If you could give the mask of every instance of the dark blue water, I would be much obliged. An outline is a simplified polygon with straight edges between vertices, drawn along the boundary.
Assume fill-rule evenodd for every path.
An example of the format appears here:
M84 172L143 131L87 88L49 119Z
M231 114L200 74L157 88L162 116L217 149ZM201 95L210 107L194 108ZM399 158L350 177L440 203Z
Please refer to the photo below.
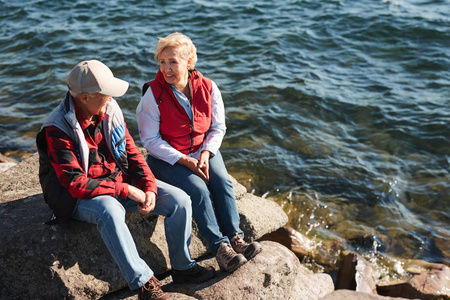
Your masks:
M130 90L120 101L131 132L138 139L135 109L140 99L140 88L144 82L153 78L158 67L151 57L157 38L178 30L191 37L199 51L198 69L217 83L225 99L228 131L222 149L230 173L254 193L278 201L290 216L290 225L317 241L338 241L345 248L367 254L400 259L413 258L450 263L450 152L450 0L410 1L363 0L359 1L175 1L26 1L0 1L0 152L17 157L36 151L34 137L46 115L61 101L66 91L65 78L70 69L81 60L98 59L110 66L115 75L130 82Z

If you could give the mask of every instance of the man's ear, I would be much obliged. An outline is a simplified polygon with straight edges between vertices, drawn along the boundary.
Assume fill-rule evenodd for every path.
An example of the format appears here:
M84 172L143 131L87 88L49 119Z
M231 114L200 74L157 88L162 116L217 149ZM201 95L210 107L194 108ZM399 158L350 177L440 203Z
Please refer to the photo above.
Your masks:
M85 93L84 93L80 95L80 99L83 103L87 103L89 96L89 94Z

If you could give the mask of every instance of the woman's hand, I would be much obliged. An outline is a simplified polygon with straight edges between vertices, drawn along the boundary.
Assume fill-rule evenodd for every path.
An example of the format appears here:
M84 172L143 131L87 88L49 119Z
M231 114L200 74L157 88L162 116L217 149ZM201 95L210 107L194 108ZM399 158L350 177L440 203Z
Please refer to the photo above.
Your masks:
M198 166L201 171L205 174L207 181L209 181L209 164L210 154L211 154L209 151L205 150L206 151L202 151L202 152L199 159Z
M144 193L143 191L136 187L132 185L128 185L128 197L138 203L138 211L142 214L147 214L153 210L155 206L156 201L156 197L155 193L151 192Z
M191 157L185 156L183 156L176 162L188 168L189 169L201 178L207 183L208 183L209 179L209 175L207 176L204 172L205 168L200 168L199 165L199 161L196 159ZM207 170L207 173L209 173L209 170Z

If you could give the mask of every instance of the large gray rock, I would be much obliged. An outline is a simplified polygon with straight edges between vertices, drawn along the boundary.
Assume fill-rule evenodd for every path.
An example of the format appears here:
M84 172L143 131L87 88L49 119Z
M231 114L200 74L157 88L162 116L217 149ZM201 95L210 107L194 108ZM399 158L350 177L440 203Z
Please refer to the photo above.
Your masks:
M53 226L45 225L51 214L43 199L38 179L38 154L34 155L3 173L0 179L0 217L2 221L2 229L0 235L0 299L59 299L63 298L74 299L97 299L106 294L127 287L118 268L112 259L94 225L72 220L60 225ZM280 227L287 223L287 216L276 203L247 193L244 187L233 179L242 228L247 239L255 239ZM127 222L141 256L158 275L170 270L170 265L164 231L163 218L151 215L128 214ZM208 254L194 223L190 250L194 258Z
M224 273L220 272L218 277L205 283L198 285L189 285L169 284L163 287L165 291L182 293L198 299L248 300L255 299L277 299L310 300L318 299L334 290L334 285L331 277L327 274L315 274L302 265L294 253L279 243L268 241L262 241L263 251L247 263L232 274ZM204 263L217 267L214 258Z
M173 284L170 276L162 280L164 292L172 299L182 299L180 295L194 299L220 299L224 300L255 299L267 299L316 300L334 291L334 285L330 275L322 273L313 273L304 266L300 264L294 253L279 243L268 241L262 241L263 251L235 272L231 274L218 271L216 278L202 284ZM106 296L101 300L137 300L136 292L123 290ZM211 265L218 269L217 264L214 258L208 258L199 263L203 265Z

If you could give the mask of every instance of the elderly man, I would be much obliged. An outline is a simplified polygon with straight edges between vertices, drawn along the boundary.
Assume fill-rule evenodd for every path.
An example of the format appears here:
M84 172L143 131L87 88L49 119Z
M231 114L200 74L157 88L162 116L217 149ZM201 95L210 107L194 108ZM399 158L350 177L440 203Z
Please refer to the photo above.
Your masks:
M139 256L133 239L125 222L125 212L153 213L165 216L166 237L169 249L169 255L173 270L173 282L203 282L213 277L216 271L210 267L205 268L198 265L190 256L189 248L191 229L191 205L189 196L179 189L160 181L156 180L129 133L119 106L112 97L119 97L125 94L128 88L128 83L115 77L109 68L98 60L81 61L72 69L67 78L68 92L61 104L48 116L37 136L37 142L40 158L39 178L46 202L53 211L53 216L49 223L54 224L71 218L95 224L112 256L132 290L138 289L139 299L167 299L151 269Z

